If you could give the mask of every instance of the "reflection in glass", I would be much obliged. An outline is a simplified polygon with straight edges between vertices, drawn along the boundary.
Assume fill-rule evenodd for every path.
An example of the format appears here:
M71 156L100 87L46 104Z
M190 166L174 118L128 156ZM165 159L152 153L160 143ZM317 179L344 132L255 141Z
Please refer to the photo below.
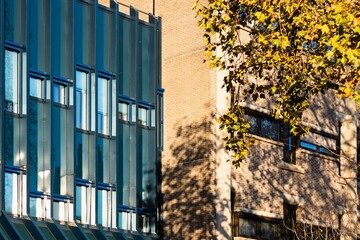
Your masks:
M30 96L35 97L41 99L45 98L44 97L44 93L43 89L44 89L43 85L44 81L41 79L30 77L30 87L29 85L30 91Z
M19 113L19 78L19 55L16 51L5 50L5 110L10 112Z
M64 105L66 104L66 86L60 84L54 83L53 88L53 99L55 103L58 103Z
M89 112L89 84L88 73L80 71L76 71L76 127L85 130L89 130L88 120Z
M138 123L143 126L147 127L148 125L148 109L140 107L138 109Z
M109 93L110 87L109 80L105 78L99 77L98 80L98 128L98 132L101 133L108 135L109 133L109 115L110 109L109 98L110 94Z

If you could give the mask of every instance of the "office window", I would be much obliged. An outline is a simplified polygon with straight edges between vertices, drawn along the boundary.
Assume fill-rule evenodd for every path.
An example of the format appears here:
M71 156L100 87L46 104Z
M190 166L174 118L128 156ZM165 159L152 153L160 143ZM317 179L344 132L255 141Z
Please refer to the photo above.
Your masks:
M98 190L98 209L97 207L98 213L98 224L99 224L104 227L116 227L116 192L109 188L105 189L106 188L101 188L99 189Z
M21 93L20 92L21 85L20 78L21 80L20 73L21 75L20 66L20 52L15 51L13 50L5 49L5 110L9 112L20 113L20 97Z
M147 127L149 126L149 109L144 107L139 107L138 110L138 124L142 126Z
M103 77L99 77L98 80L98 108L97 113L98 119L97 117L98 125L98 132L107 135L109 135L110 131L110 112L111 114L110 107L110 79L105 78Z
M126 122L130 121L130 103L119 102L118 105L118 119L124 121L128 121Z
M76 211L75 213L76 221L83 224L88 224L95 225L95 189L89 181L84 180L80 179L79 181L77 178L76 195L76 200L75 205Z
M236 237L237 236L256 239L261 239L268 240L277 239L280 237L281 229L281 224L282 220L276 219L267 218L245 213L236 213L235 218L236 216L235 222L237 222L239 226L235 226L235 229L239 229L234 233Z
M313 129L311 129L311 131L302 138L300 140L300 147L312 151L327 155L331 155L336 156L339 152L339 141L338 136L337 136L323 132L320 132Z
M29 85L30 91L30 96L35 97L40 99L44 99L45 92L44 89L44 80L40 78L30 77L30 81Z
M56 103L63 104L61 105L66 105L67 100L66 99L67 93L66 95L67 90L67 86L59 83L54 83L53 88L53 101Z
M89 72L80 71L76 71L76 127L85 130L89 130L90 128L89 120L90 112L90 79Z
M270 117L262 114L251 111L246 111L245 118L250 124L251 126L249 130L250 133L258 136L270 139L277 141L280 141L281 137L281 123Z

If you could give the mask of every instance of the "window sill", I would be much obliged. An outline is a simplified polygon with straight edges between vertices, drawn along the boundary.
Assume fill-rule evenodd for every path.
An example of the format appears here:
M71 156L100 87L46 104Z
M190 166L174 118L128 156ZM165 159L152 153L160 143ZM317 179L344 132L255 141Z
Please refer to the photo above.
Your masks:
M279 168L285 170L302 174L304 174L305 170L301 166L285 162L282 162L279 164Z
M234 237L234 240L256 240L256 238L252 238L242 237Z
M284 144L282 142L274 140L267 138L266 138L256 135L249 133L246 136L249 138L253 138L257 141L264 142L275 145L280 147L284 147Z

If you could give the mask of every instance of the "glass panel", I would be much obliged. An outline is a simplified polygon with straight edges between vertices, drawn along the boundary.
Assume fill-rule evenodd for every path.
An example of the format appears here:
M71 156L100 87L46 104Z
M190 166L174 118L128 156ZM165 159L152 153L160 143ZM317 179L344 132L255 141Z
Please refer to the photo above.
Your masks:
M44 98L44 81L41 79L30 77L30 96L31 96L42 99Z
M270 240L272 239L276 239L278 235L277 232L277 226L278 225L265 222L261 222L260 229L260 235L262 239L266 239Z
M151 219L148 216L144 215L140 215L139 218L139 228L140 228L142 232L148 233L150 228L149 229L150 224L149 220Z
M18 205L19 201L18 196L18 185L17 174L9 173L5 172L5 181L4 179L5 191L4 201L5 203L5 211L9 213L16 214L18 214Z
M53 99L55 103L58 103L64 105L66 104L66 86L59 84L54 83L53 86Z
M148 125L148 109L140 107L138 109L138 123L143 126L147 127Z
M19 77L20 73L19 64L19 55L16 51L5 50L5 110L10 112L19 113L19 82L20 78Z
M110 82L108 79L99 77L98 80L98 132L101 133L109 135L109 124L110 120L109 116L110 110L109 98L110 94L109 95Z
M239 224L240 236L249 237L256 237L256 221L248 219L239 218Z
M95 188L83 186L76 186L76 213L75 218L76 216L76 221L84 224L88 224L95 225Z
M76 127L81 129L88 130L89 128L88 122L89 120L89 91L88 93L89 87L89 77L88 73L80 71L76 71Z
M247 115L246 113L245 117L246 121L248 121L249 122L251 126L249 130L249 132L253 134L257 134L259 128L257 118L255 116Z
M267 138L274 140L278 140L279 138L279 127L278 129L279 124L266 119L262 119L261 124L261 133L260 135L266 138Z
M126 103L119 102L118 105L119 112L118 115L119 120L128 121L130 121L129 116L130 108L130 104Z
M155 109L151 109L151 127L155 127L156 124L155 120L156 116L155 113Z

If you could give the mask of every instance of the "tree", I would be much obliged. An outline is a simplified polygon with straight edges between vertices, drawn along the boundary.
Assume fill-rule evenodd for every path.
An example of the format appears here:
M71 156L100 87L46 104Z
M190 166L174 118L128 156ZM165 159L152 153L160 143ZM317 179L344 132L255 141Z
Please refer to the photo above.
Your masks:
M197 2L194 7L197 12L199 24L204 30L204 38L206 42L205 52L211 67L226 70L228 74L223 80L223 85L232 96L232 103L227 113L219 117L220 128L227 130L226 149L233 153L232 163L237 167L248 153L253 141L245 136L251 125L246 121L242 107L242 102L250 100L255 101L266 98L274 102L272 114L275 118L282 118L285 123L289 124L292 134L299 135L306 133L309 129L303 125L301 120L304 111L310 107L310 99L328 91L333 91L341 97L349 97L359 102L360 95L357 90L360 80L360 0L354 0L252 0L208 0L206 6ZM240 33L245 30L250 35L248 40L243 40Z

